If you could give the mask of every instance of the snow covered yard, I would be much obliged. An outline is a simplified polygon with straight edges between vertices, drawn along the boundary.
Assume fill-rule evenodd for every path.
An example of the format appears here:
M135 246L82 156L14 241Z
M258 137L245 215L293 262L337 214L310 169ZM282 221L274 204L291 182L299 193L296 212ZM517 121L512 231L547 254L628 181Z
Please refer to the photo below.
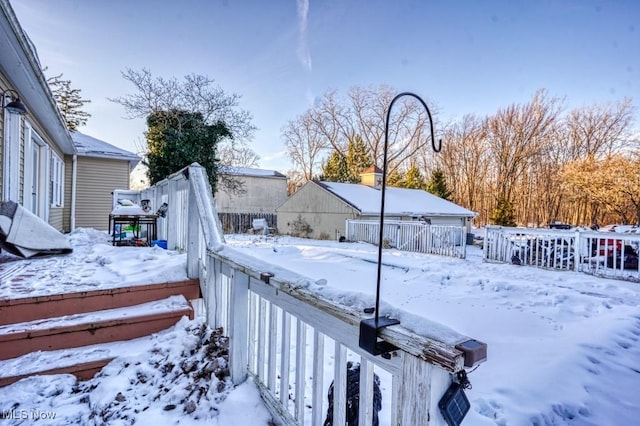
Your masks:
M387 250L383 254L382 299L405 327L425 333L416 317L428 318L488 344L488 361L468 376L474 388L467 393L473 408L463 423L471 425L540 425L549 424L608 425L635 424L640 416L640 333L640 287L637 283L599 278L579 273L550 271L513 265L484 263L478 247L469 247L466 260ZM317 283L309 288L341 303L352 303L352 293L375 294L377 248L369 244L297 239L286 237L254 237L234 235L226 237L228 244L253 256L312 278Z
M480 250L469 246L466 260L385 250L382 287L383 306L406 326L425 333L418 318L427 318L489 344L489 360L468 376L474 388L467 392L473 406L464 425L610 425L635 424L640 416L640 286L636 283L603 279L572 272L556 272L512 265L482 263ZM232 390L222 374L219 379L211 359L205 356L213 338L200 322L184 320L173 328L136 342L135 349L116 359L95 378L81 384L68 375L28 378L0 390L0 411L18 417L56 412L56 420L47 419L43 424L214 424L226 425L267 424L269 417L251 382ZM312 279L309 289L336 301L359 306L358 295L369 300L375 291L377 249L370 244L228 234L226 243L238 250L281 268L291 269ZM71 285L70 275L88 287L105 286L113 279L135 282L159 275L184 279L185 256L156 248L110 247L107 234L91 230L79 230L70 235L75 251L70 257L45 258L30 261L44 265L33 277L0 286L4 291L45 292L48 285ZM31 419L7 418L2 424L31 424ZM13 263L0 256L3 268Z

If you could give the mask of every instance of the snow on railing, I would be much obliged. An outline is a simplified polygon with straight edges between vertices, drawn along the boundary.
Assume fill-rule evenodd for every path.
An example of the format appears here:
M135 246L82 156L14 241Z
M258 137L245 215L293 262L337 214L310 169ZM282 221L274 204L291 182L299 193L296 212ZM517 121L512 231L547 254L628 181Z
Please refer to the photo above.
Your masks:
M385 220L383 232L383 246L400 250L407 251L441 255L462 258L466 258L466 228L462 226L444 225L433 225L420 221L407 221ZM379 221L361 220L347 220L345 237L350 241L362 241L377 245L379 237Z
M549 269L575 271L610 278L640 281L640 272L638 259L640 246L640 235L586 230L563 230L501 227L497 226L490 226L485 228L483 251L483 260L532 266Z
M232 382L238 384L252 376L267 406L280 425L322 425L329 409L333 414L333 424L346 424L348 362L359 362L359 426L370 425L377 414L381 425L446 425L438 407L438 402L452 382L454 374L475 363L456 347L457 343L473 340L454 333L456 343L448 343L418 334L398 325L385 328L380 334L381 338L399 348L387 358L372 355L359 347L359 325L362 316L359 309L335 303L310 290L315 284L308 278L241 253L225 244L205 171L200 165L194 164L145 191L142 197L154 200L154 205L169 204L161 236L169 241L169 248L186 249L188 277L199 279L208 323L212 328L222 327L229 338L229 365ZM378 413L372 412L378 381L382 390L382 410ZM327 392L332 380L335 388L332 411L328 406ZM368 298L358 293L354 298L359 300Z

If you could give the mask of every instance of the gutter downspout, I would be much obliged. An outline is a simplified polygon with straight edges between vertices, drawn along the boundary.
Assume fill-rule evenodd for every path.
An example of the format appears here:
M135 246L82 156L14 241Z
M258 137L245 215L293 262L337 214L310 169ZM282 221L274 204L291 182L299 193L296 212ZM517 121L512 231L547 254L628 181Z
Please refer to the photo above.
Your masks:
M76 217L76 209L77 175L77 154L73 154L72 166L71 199L70 227L70 231L74 231L76 227L75 225Z

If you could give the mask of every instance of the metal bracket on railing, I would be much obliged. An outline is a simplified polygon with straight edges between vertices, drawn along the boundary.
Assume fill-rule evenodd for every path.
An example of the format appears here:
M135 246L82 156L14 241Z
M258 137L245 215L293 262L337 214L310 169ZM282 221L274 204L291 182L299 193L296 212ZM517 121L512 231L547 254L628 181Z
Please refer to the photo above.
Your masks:
M379 339L378 336L380 330L389 326L400 324L400 321L396 319L385 317L377 317L360 321L359 347L376 356L381 354L384 358L386 354L399 348L390 343Z

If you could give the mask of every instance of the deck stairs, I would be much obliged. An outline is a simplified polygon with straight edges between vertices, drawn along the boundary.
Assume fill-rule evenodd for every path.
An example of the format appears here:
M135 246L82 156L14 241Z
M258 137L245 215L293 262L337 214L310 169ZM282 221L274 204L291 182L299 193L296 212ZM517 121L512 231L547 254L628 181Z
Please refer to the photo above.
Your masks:
M32 375L70 373L81 379L90 378L117 355L134 351L140 339L171 327L185 316L193 319L195 313L190 301L201 297L197 279L178 282L151 284L32 297L21 297L13 299L0 299L0 387Z

